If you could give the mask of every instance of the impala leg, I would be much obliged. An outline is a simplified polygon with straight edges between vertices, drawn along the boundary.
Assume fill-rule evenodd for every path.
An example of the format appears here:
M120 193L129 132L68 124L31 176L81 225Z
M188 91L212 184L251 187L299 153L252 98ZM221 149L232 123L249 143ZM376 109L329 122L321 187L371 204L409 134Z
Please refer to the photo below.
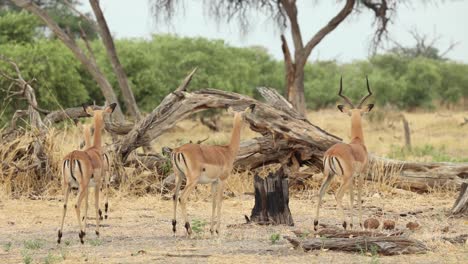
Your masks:
M187 234L189 237L192 233L192 230L190 224L188 220L187 210L186 206L188 198L190 194L194 189L197 184L197 181L191 181L188 179L193 178L199 178L197 177L187 177L187 181L186 186L182 192L182 193L179 199L180 204L185 224L186 232L187 230Z
M86 232L87 224L88 216L87 218L88 212L89 195L89 188L86 188L85 195L85 210L83 218L84 222L84 232Z
M70 190L71 189L70 185L66 184L68 185L64 186L64 201L62 217L61 224L60 228L58 232L58 239L57 241L60 245L62 234L63 228L65 216L66 216L67 206Z
M211 186L212 204L212 213L210 231L213 236L214 231L215 219L215 215L217 203L217 192L218 182L214 182Z
M217 190L217 194L216 198L217 208L216 207L217 213L217 220L215 233L219 235L220 230L221 216L221 211L223 199L224 183L223 179L222 181L221 179L218 184Z
M330 184L333 179L335 175L335 174L329 172L327 168L326 168L324 172L324 179L321 186L318 197L318 199L315 216L314 223L314 230L317 231L318 227L319 212L323 197Z
M95 232L98 237L99 237L100 233L99 234L100 226L100 215L102 215L102 213L100 209L99 210L99 205L100 187L101 183L96 182L96 186L94 191L95 197L95 202L96 220L96 227Z
M349 177L344 176L343 179L344 180L337 193L335 197L336 197L337 206L341 216L344 229L348 228L347 227L347 224L342 204L342 199L345 193L349 188L352 183L352 177L348 176Z
M81 243L84 244L84 239L85 233L83 229L80 214L81 203L85 195L87 190L87 186L83 187L84 186L80 186L80 188L79 193L77 198L77 202L75 205L75 209L79 226L80 230L79 236L80 240Z
M110 181L111 169L107 155L105 153L105 157L104 162L106 162L106 171L105 169L103 173L104 185L104 195L105 205L104 204L105 217L103 218L107 219L108 217L108 211L109 205L108 201L110 185ZM102 216L101 219L102 220L103 220Z
M354 223L353 219L354 211L354 178L350 180L351 182L350 186L349 187L350 206L350 229L354 228L353 227L353 223Z
M104 190L105 208L105 214L104 218L107 219L108 219L108 211L109 205L108 201L109 195L110 179L110 173L111 172L107 171L104 177L104 182L105 186ZM101 219L102 221L102 216Z
M361 175L357 175L357 183L358 199L357 204L358 202L358 218L359 224L361 228L363 227L362 222L362 203L361 196L363 185L363 179Z
M182 178L181 180L180 177L178 173L175 173L175 184L176 186L174 191L173 200L173 215L172 224L173 228L172 228L174 236L176 235L176 225L177 223L176 219L177 211L177 205L179 197L179 193L181 186L182 182Z

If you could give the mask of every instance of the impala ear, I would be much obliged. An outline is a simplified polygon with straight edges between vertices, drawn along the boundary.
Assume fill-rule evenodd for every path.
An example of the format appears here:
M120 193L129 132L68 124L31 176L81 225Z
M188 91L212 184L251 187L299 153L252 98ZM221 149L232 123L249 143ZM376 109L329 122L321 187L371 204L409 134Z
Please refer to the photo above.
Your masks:
M105 112L109 113L113 113L115 109L117 104L115 103L113 103L111 104L104 109Z
M256 106L255 104L252 104L244 110L244 113L253 113Z
M88 116L93 116L94 112L93 108L90 106L86 104L83 104L82 106L85 112Z
M348 114L350 114L349 110L350 110L349 106L345 105L337 105L337 107L342 113L350 115Z
M364 114L368 113L373 109L374 105L375 104L369 104L365 106L361 111L362 114Z

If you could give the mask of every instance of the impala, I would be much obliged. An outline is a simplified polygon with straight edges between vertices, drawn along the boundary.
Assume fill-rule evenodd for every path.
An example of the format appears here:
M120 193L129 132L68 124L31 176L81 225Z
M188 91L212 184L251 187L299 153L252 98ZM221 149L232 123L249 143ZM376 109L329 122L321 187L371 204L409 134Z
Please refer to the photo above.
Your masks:
M314 230L317 230L319 215L319 211L323 196L335 175L342 176L342 183L335 196L338 209L340 212L344 229L348 228L342 205L342 199L346 191L349 190L350 196L351 221L350 225L351 229L353 225L353 205L354 201L353 184L354 179L357 179L358 185L358 196L359 222L362 227L362 216L361 191L363 183L363 179L360 175L368 162L368 155L364 140L364 136L361 123L363 115L371 111L374 105L370 104L363 107L363 104L372 94L367 77L366 78L368 95L364 96L356 107L349 98L342 94L342 77L340 80L340 89L338 95L343 98L347 105L338 105L338 109L351 117L351 141L349 144L343 143L338 143L329 148L325 153L323 159L324 173L324 179L319 192L318 200L314 222Z
M175 182L176 186L173 198L174 207L172 225L173 227L174 237L176 232L176 214L178 201L180 204L181 210L185 224L187 235L190 236L192 231L188 218L186 205L189 196L197 184L211 184L212 202L212 213L210 229L211 233L215 232L219 235L223 190L225 182L232 170L234 161L237 155L239 148L241 128L244 114L254 110L255 105L252 105L242 112L235 112L231 139L229 145L216 145L186 144L173 150L171 154L171 161L175 176ZM179 192L183 178L186 178L186 185L179 198ZM216 216L216 227L214 230L215 220ZM229 107L228 111L232 112Z
M110 174L111 176L110 169L111 169L109 157L107 153L103 153L103 158L102 156L103 162L102 172L104 183L104 192L105 202L104 206L105 210L105 219L109 218L108 217L108 201L110 182ZM80 148L85 150L92 147L91 136L94 130L91 125L78 123L78 126L83 129L84 139L84 143L80 143ZM101 220L103 220L102 213L100 209L99 214ZM101 185L100 191L103 191L103 187ZM88 203L88 201L85 202Z
M96 235L99 236L99 190L101 186L103 165L101 142L101 134L103 127L103 113L112 113L116 105L115 103L104 108L104 110L94 110L90 107L84 107L85 112L94 118L94 138L92 146L82 151L78 150L73 151L65 156L62 167L64 198L64 204L61 225L58 234L58 238L57 242L61 243L62 232L67 208L68 198L71 188L78 188L78 193L77 202L75 205L75 209L80 230L79 237L82 244L84 243L84 239L87 222L87 201L85 205L84 227L80 215L81 202L84 198L88 199L89 187L95 187L95 193L96 227Z

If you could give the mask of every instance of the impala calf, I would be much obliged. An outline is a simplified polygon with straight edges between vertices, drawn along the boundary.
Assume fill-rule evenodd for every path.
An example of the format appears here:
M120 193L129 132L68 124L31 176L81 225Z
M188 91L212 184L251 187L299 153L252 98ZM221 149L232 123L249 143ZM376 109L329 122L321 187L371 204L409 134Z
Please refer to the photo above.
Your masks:
M102 176L103 162L101 144L101 134L103 127L103 113L112 113L115 108L116 104L114 103L102 110L94 110L90 107L84 107L85 111L94 118L94 127L95 129L93 145L83 151L79 150L73 151L65 156L62 167L64 198L64 204L61 225L58 234L58 238L57 242L60 243L61 241L63 226L66 213L68 198L71 188L78 188L78 193L77 202L75 205L75 209L80 230L79 237L82 244L84 243L84 239L87 222L87 202L85 204L84 226L83 226L80 215L81 202L85 197L87 201L89 190L88 187L95 187L96 232L96 235L99 236L99 190L101 186Z
M173 198L174 207L172 224L175 237L176 225L177 204L180 203L181 210L185 224L187 235L191 235L192 231L187 214L187 201L190 194L195 188L196 184L211 184L212 200L212 215L211 219L210 232L219 234L223 193L225 181L231 172L233 164L239 150L240 136L244 114L254 111L255 105L252 105L242 112L236 112L234 116L233 128L230 143L227 145L214 145L186 144L173 150L171 154L171 161L175 176L175 182L176 186ZM179 191L184 177L186 180L186 185L179 198ZM215 217L216 219L216 228L215 225Z
M343 98L347 105L338 105L338 109L351 117L351 142L348 144L342 143L338 143L329 148L325 153L323 159L324 173L324 179L319 192L318 200L314 222L314 230L317 230L319 215L319 211L323 196L335 175L341 176L343 181L335 196L338 208L341 214L344 229L348 228L342 205L342 199L346 191L349 190L350 196L351 221L350 225L351 229L353 225L353 205L354 201L353 184L354 179L357 178L358 186L358 196L359 222L362 227L362 215L361 192L363 181L361 174L363 170L366 166L368 161L368 155L364 140L364 136L361 123L363 115L371 111L374 105L372 104L362 107L362 105L372 94L367 77L366 78L368 95L362 98L356 108L350 99L342 94L342 77L340 81L340 89L338 95Z
M104 207L105 209L105 219L109 218L108 217L108 207L109 209L108 201L110 182L110 175L111 175L110 171L111 167L110 164L110 160L108 154L104 152L102 159L103 159L102 178L104 180L104 192L103 192L105 201ZM79 123L78 126L83 129L84 139L84 143L80 143L80 148L85 150L92 147L91 136L94 130L91 125L87 124L83 124ZM100 220L103 220L102 212L100 208L99 211ZM103 185L101 186L100 191L103 191Z

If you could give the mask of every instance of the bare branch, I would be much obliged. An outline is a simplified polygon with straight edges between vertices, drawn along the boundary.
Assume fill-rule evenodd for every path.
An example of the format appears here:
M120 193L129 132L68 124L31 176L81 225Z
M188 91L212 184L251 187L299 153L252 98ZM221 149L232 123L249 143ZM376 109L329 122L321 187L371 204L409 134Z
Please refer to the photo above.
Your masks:
M336 16L331 19L328 23L313 36L304 48L304 53L306 58L308 58L311 52L315 46L323 40L323 38L336 28L339 24L345 20L352 11L355 4L355 0L347 0L345 5ZM301 63L306 64L306 60Z

